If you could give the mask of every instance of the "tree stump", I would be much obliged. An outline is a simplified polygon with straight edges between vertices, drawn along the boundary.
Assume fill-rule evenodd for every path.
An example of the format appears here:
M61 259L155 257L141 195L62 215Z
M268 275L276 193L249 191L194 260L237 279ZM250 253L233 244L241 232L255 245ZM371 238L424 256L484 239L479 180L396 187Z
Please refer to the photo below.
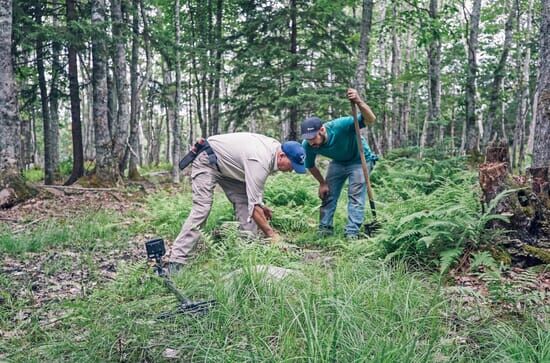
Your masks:
M482 203L485 209L502 192L508 190L515 190L498 201L491 213L509 216L509 222L493 221L486 227L494 229L499 228L509 231L494 246L510 255L510 259L513 265L524 267L550 263L550 187L548 167L544 168L533 168L529 170L531 177L531 183L524 177L512 176L509 171L508 145L504 142L492 143L487 149L485 162L479 166L479 179L482 192Z

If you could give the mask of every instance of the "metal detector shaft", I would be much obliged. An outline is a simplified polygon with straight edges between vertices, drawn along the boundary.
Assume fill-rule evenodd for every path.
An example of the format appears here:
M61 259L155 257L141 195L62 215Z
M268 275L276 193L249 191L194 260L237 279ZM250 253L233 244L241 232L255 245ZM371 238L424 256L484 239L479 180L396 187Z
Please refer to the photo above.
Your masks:
M352 114L353 116L356 135L358 151L359 151L362 167L363 172L366 183L369 203L373 217L376 219L376 212L373 192L371 187L368 168L362 144L359 124L357 115L357 111L355 103L351 102Z

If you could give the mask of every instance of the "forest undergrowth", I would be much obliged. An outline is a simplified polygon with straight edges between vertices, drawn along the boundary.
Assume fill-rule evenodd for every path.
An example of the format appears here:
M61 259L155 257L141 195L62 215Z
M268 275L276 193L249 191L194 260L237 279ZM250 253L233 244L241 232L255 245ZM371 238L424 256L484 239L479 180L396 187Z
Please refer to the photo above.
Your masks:
M477 175L465 159L426 154L422 161L414 157L414 150L397 150L378 163L372 176L380 229L375 236L348 242L343 236L347 196L344 192L335 217L335 236L320 239L316 233L319 204L316 181L309 176L279 174L268 181L264 198L274 211L273 224L284 236L284 246L274 246L262 240L242 237L233 219L231 203L218 192L197 256L192 265L174 279L177 286L193 299L214 298L219 304L205 316L178 316L160 321L157 316L176 307L176 298L164 289L145 258L144 241L159 235L169 242L173 241L190 209L190 187L160 184L148 192L126 191L113 198L81 201L80 209L39 219L35 214L21 226L6 222L0 228L1 273L0 282L0 361L210 361L229 362L260 361L491 362L550 362L549 303L550 275L545 268L519 269L511 266L494 251L504 231L486 230L487 221L506 218L480 205ZM286 269L286 278L276 279L259 266L272 266ZM367 221L373 219L367 209Z

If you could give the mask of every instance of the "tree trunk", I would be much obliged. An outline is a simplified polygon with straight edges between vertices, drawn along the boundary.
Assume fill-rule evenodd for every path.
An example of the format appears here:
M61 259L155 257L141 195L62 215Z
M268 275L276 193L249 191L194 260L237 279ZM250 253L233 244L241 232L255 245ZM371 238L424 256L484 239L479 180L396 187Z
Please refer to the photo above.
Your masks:
M33 196L36 192L27 186L24 181L20 172L20 165L18 165L18 157L20 154L20 126L18 117L15 80L12 62L12 0L0 0L0 208L8 208L20 202Z
M364 97L366 93L367 61L368 63L370 37L372 22L373 4L373 0L363 0L362 9L361 33L360 38L358 60L355 75L355 81L354 88L357 89L361 96Z
M469 154L479 154L479 135L476 122L476 113L477 73L478 69L477 60L477 51L479 27L481 4L481 0L474 0L473 7L470 19L467 44L468 58L468 70L466 88L466 128L465 151Z
M521 71L520 81L518 87L518 92L520 96L520 100L517 111L516 118L516 126L514 132L512 166L512 168L515 168L517 163L520 174L523 169L523 164L525 156L525 131L528 112L528 106L530 94L529 89L529 79L531 56L530 38L532 17L532 0L530 0L524 34L527 34L528 38L524 42L528 44L525 48L525 56ZM520 30L518 23L518 31ZM518 13L520 10L518 7Z
M382 155L387 151L389 142L387 112L386 102L387 96L387 84L386 75L387 71L386 56L386 32L381 32L378 39L379 57L379 73L382 84L382 93L381 98L383 102L380 106L381 112L378 118L380 120L381 130L380 139L378 142L379 151ZM386 19L386 0L382 0L380 3L381 8L378 21L383 24Z
M389 132L389 148L391 149L399 147L400 131L401 133L400 127L401 123L399 118L402 101L403 88L402 83L398 81L401 70L401 46L396 21L394 21L392 28L392 47L391 52L392 56L391 67L391 120ZM397 16L397 6L394 2L393 7L393 16L395 20Z
M291 20L290 29L290 58L291 56L290 65L290 78L289 95L291 99L291 103L289 111L289 127L287 140L297 140L297 128L298 110L296 100L298 93L297 85L298 81L297 77L298 67L297 42L297 9L296 0L290 0L290 22Z
M73 162L71 175L64 185L71 185L84 175L84 159L82 133L80 102L78 76L77 47L73 40L69 40L68 45L68 67L69 89L71 117L71 124L72 146ZM70 33L74 34L78 31L74 25L78 18L76 11L76 0L67 0L66 4L67 18L67 28Z
M54 131L55 127L53 127L50 116L50 112L45 74L44 60L45 56L43 40L43 33L41 30L36 37L36 62L42 112L44 147L44 184L49 185L53 185L56 178L56 171L57 167L54 163ZM42 27L42 4L37 4L35 11L35 20L38 26Z
M52 163L54 166L54 178L58 180L61 176L59 167L60 163L59 156L59 99L61 95L59 88L59 80L63 73L63 67L59 59L61 51L61 44L56 38L52 42L52 72L49 101L50 103L50 121L51 135L50 133L51 141ZM57 19L54 17L53 21L55 26L59 26ZM58 1L53 1L56 6Z
M116 84L117 104L117 115L115 125L113 129L113 154L117 161L120 173L123 174L125 169L124 160L124 156L128 141L128 132L130 120L130 105L129 86L127 78L127 65L125 44L127 39L123 32L125 27L121 2L121 0L111 0L112 31L114 46L113 62L114 68L114 76ZM137 8L133 10L137 12Z
M510 13L505 24L505 37L501 55L498 63L493 73L493 78L492 87L490 88L489 105L483 140L483 144L484 146L488 144L489 140L504 137L498 130L499 129L493 130L494 120L497 119L497 113L499 108L499 104L502 103L501 98L502 83L505 75L505 68L509 51L512 43L512 36L513 22L515 14L515 6L510 6Z
M440 29L437 28L437 25L431 25L432 38L428 48L428 64L429 86L429 93L430 97L426 135L427 140L426 141L429 146L434 145L436 123L440 122L441 86L440 75L441 53L441 44ZM430 7L429 11L432 24L439 24L439 17L438 0L430 0Z
M175 184L180 182L180 176L178 164L180 159L181 137L179 115L181 97L181 67L179 53L181 31L180 26L180 0L176 0L175 7L175 21L176 57L175 55L176 63L176 82L174 102L174 117L172 121L173 140L172 153L173 164L172 167L172 180ZM200 109L200 102L197 107Z
M102 37L94 36L92 39L92 52L93 74L92 78L93 92L93 119L95 143L96 161L95 174L100 184L114 184L118 182L119 176L117 164L112 152L112 145L109 130L107 114L108 110L107 105L107 95L106 62L107 58L106 45L105 41ZM105 25L105 0L92 0L92 25L100 32L106 32Z
M538 100L533 153L533 159L532 168L550 168L550 0L544 0L541 22L540 33L540 55L537 85Z
M216 0L216 16L215 39L216 44L215 57L214 84L212 108L211 130L211 134L218 134L220 129L220 89L222 65L223 47L222 41L223 41L222 25L223 15L223 0Z
M129 180L136 180L140 178L138 168L140 156L139 153L139 125L138 114L140 106L138 83L139 27L139 19L138 4L137 0L133 0L132 3L133 7L131 60L130 65L130 134L128 144L126 150L126 161L129 159L128 176ZM125 160L124 167L126 164Z

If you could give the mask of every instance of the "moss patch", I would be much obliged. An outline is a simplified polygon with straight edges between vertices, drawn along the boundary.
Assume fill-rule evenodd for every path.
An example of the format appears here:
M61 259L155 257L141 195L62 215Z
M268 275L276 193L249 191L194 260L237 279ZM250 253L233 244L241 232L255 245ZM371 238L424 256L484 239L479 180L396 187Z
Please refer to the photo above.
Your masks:
M542 261L546 264L550 264L550 249L541 248L529 245L524 245L523 248L525 251L536 257Z

